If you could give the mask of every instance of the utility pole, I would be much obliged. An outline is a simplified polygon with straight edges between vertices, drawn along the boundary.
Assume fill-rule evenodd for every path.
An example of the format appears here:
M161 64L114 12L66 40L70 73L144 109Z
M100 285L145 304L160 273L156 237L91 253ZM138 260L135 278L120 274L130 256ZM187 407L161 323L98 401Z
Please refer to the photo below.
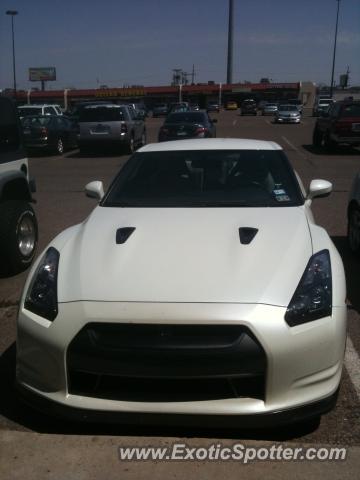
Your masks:
M333 53L332 72L331 77L330 92L330 96L331 98L333 94L334 80L335 62L336 56L337 38L338 28L338 24L339 12L340 0L337 0L338 3L337 6L336 24L335 31L334 46Z
M195 65L193 64L192 68L192 72L191 76L192 80L191 79L191 84L194 85L195 81Z
M227 68L227 84L231 84L232 82L233 68L233 29L234 25L233 18L233 0L229 0L229 11L228 34L228 45Z

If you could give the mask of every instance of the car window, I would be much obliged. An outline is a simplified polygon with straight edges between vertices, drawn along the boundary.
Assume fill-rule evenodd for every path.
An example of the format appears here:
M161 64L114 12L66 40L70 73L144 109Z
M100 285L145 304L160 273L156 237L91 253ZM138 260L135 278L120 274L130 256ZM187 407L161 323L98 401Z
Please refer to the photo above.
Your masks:
M97 122L116 121L120 121L124 120L124 113L123 109L118 107L97 106L95 107L87 107L80 111L80 122Z
M341 113L341 117L360 117L360 104L351 104L343 107Z
M32 117L28 117L23 119L21 124L25 127L35 127L46 126L50 124L51 119L50 117L42 116L36 116Z
M331 104L328 110L328 114L332 117L336 117L339 113L341 106L338 104Z
M281 151L229 150L195 151L137 152L128 162L119 174L106 197L103 206L143 206L164 207L243 206L252 207L267 206L281 207L299 205L303 203L299 185L286 157Z
M56 114L56 113L53 108L54 107L45 107L44 109L44 113L45 115L49 115Z
M23 108L19 107L18 109L19 111L19 115L22 116L28 116L40 114L42 113L42 111L41 107L39 108L34 107L32 108Z

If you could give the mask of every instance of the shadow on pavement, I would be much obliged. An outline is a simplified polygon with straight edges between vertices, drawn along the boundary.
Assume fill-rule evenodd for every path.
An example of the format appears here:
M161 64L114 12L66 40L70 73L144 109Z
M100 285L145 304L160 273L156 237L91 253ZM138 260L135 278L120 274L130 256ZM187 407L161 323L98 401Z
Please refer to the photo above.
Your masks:
M147 426L139 425L105 424L76 423L50 417L37 411L22 403L14 387L16 349L15 342L0 356L0 376L2 384L2 392L0 396L0 415L4 418L8 428L12 430L30 430L41 433L56 434L89 435L113 435L146 437L146 436L199 438L248 439L283 441L301 437L311 433L319 427L319 419L314 420L295 425L271 429L260 429L246 430L230 428L207 428L183 427L164 425Z
M334 148L330 150L327 150L320 147L315 147L314 145L308 144L310 145L302 145L303 148L310 153L315 155L328 156L343 155L354 156L358 156L360 155L360 151L350 146L339 146Z
M360 284L358 280L359 279L360 265L360 257L353 253L349 248L347 238L344 236L335 237L337 236L331 237L342 258L344 265L346 275L347 291L347 297L351 304L354 309L360 314Z

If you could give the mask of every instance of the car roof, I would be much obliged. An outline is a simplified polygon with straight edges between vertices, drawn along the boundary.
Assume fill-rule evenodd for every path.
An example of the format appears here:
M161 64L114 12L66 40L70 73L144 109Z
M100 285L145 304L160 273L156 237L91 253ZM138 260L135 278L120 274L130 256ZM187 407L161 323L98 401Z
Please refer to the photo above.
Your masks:
M123 105L125 104L118 105L120 104L105 103L107 104L91 104L84 106L84 109L88 109L107 108L121 108L125 107L129 108L131 106L127 104Z
M282 150L281 146L274 142L258 140L248 139L215 138L214 138L207 139L200 139L178 140L173 141L148 144L138 150L138 152L150 152L173 151L200 150Z

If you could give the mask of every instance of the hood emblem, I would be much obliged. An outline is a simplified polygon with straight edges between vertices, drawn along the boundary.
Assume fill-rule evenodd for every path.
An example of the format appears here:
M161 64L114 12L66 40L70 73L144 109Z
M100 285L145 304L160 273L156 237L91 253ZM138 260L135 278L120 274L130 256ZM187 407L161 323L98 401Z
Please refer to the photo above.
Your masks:
M131 235L135 230L135 227L125 227L117 229L116 234L116 244L124 244Z
M240 228L239 229L239 235L241 244L246 244L244 245L250 244L256 235L258 231L258 229L250 227L242 227Z

